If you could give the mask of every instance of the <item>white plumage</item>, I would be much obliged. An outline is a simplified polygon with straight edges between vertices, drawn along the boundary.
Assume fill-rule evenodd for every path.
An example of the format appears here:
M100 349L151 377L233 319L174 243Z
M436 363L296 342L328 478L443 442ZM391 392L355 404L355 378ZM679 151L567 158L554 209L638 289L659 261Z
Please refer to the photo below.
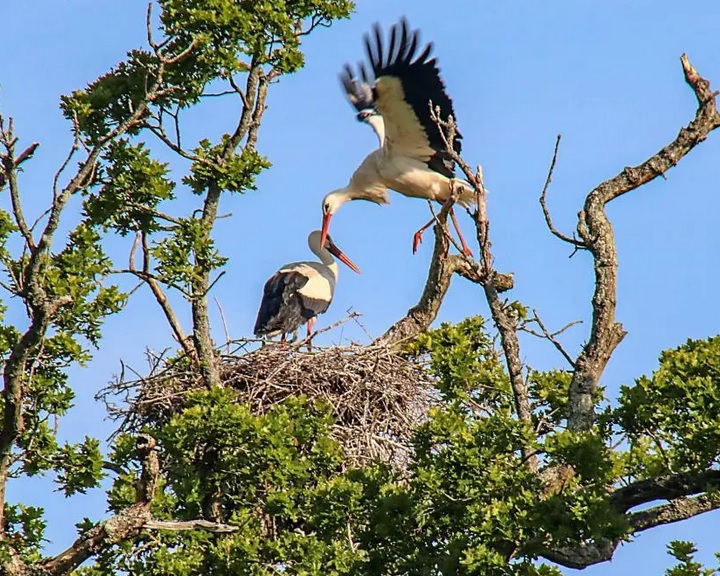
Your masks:
M351 67L347 65L341 77L348 98L358 112L357 118L374 128L381 146L367 156L353 174L347 186L330 192L323 200L323 237L328 231L331 218L346 201L365 199L382 205L389 202L388 188L408 196L443 202L448 200L452 192L451 181L455 180L460 186L459 204L469 206L475 203L475 194L468 182L454 178L454 165L449 156L439 128L431 118L430 103L440 109L440 117L445 120L451 115L455 118L452 102L446 93L435 58L429 59L433 44L427 44L422 53L416 57L419 35L417 30L409 32L407 21L403 19L391 28L389 47L385 55L381 31L376 24L374 31L374 43L366 35L365 46L375 80L371 87L369 74L362 63L358 68L362 80L357 79ZM417 248L422 233L434 220L419 229L414 238L413 251ZM461 149L461 135L457 132L452 143L453 149L459 153ZM470 252L457 228L466 253ZM457 229L455 214L451 214Z

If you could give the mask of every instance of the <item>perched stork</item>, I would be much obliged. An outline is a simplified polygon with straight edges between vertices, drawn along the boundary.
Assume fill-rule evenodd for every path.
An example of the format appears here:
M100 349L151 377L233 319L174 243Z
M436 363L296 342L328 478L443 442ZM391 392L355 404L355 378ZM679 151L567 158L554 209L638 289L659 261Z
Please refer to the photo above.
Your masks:
M372 126L378 137L380 147L368 155L353 174L347 186L330 192L323 200L323 214L322 233L324 238L328 231L331 218L344 203L351 200L367 200L381 205L389 202L388 188L407 196L445 202L451 196L451 181L455 180L460 190L458 203L468 207L476 202L475 193L469 183L454 177L454 164L449 156L440 129L431 117L430 104L440 109L440 118L445 120L451 115L455 118L452 102L446 93L435 58L430 58L433 43L428 43L418 56L419 30L409 31L407 22L404 18L390 29L389 47L385 53L380 26L374 26L374 41L366 34L365 47L375 81L373 86L364 64L358 65L361 79L357 79L351 67L346 65L341 79L348 98L357 111L357 119ZM421 241L422 233L433 223L434 219L417 231L413 240L413 253ZM471 253L460 231L455 214L451 211L451 216L466 254ZM461 136L458 131L453 138L452 147L458 154L461 150Z
M298 327L307 322L307 334L310 338L316 317L327 310L333 298L338 272L338 264L332 256L336 257L356 273L360 273L359 268L337 247L329 236L321 244L321 231L315 230L308 236L308 244L311 250L322 262L309 261L289 263L284 266L265 283L263 296L254 329L255 336L273 336L281 334L281 341L285 342L287 333L292 332L296 338Z

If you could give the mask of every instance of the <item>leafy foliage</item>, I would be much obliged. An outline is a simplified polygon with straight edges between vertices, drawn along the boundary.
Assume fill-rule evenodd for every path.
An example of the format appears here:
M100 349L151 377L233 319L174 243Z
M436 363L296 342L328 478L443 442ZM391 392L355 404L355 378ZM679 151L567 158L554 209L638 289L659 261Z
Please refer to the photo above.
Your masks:
M9 557L11 548L18 553L25 561L32 562L39 560L42 556L41 551L46 524L42 517L44 512L42 508L20 504L16 505L6 505L5 510L7 540L0 543L0 560Z
M96 193L91 194L85 202L84 207L89 222L106 230L113 229L123 236L131 232L156 232L161 228L162 224L156 211L160 203L176 198L173 193L175 185L168 177L168 165L153 159L149 150L143 143L132 145L126 138L111 142L103 158L106 167L103 173L97 177L101 185Z
M263 0L252 2L225 0L161 0L163 26L168 36L181 43L188 43L191 39L198 43L199 49L192 63L191 78L213 77L246 71L246 64L236 56L240 53L256 59L261 63L271 65L283 73L295 72L305 63L300 47L301 36L305 30L318 24L327 25L334 19L347 17L355 4L347 0L283 0L277 1ZM184 76L189 70L183 69Z
M674 470L701 470L720 462L720 431L716 424L720 419L720 336L704 340L691 340L676 349L663 352L660 357L660 367L650 378L643 376L637 379L634 387L623 387L620 396L620 404L616 412L617 421L628 434L632 441L643 443L649 453L661 458L666 466ZM652 460L650 472L657 467Z
M230 135L224 135L221 142L217 146L212 146L209 140L202 140L194 151L196 158L191 167L191 175L184 179L184 183L188 185L195 194L201 194L212 186L231 192L243 192L249 190L255 190L255 178L261 171L270 167L270 163L252 147L246 147L238 154L231 155L226 161L221 163L216 161L230 145Z
M713 576L719 573L720 569L705 568L699 563L694 560L694 556L697 550L692 543L684 541L672 541L668 546L668 553L678 560L678 564L666 571L666 576ZM715 556L720 560L720 555Z
M238 532L223 539L196 532L161 535L143 557L121 550L98 565L106 571L122 568L132 574L192 574L206 572L218 574L272 574L280 564L291 574L346 574L365 555L348 540L348 525L364 508L363 477L371 471L341 475L339 471L343 456L329 434L332 423L327 408L312 405L304 398L294 399L262 416L252 415L247 407L236 403L234 392L223 389L191 394L184 410L155 433L160 443L167 468L163 493L153 504L155 516L190 520L202 516L221 519L240 528ZM118 510L133 503L132 474L118 478L111 493L111 508ZM116 453L120 461L126 462L129 451L127 440L122 439Z

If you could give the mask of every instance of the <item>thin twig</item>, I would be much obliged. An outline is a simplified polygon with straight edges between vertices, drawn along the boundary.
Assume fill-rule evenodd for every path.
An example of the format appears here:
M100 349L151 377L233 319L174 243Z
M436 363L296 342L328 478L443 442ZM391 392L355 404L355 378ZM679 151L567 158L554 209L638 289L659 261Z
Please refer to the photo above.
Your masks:
M539 199L546 223L551 233L555 236L563 241L571 244L577 248L582 248L586 247L584 242L575 238L568 236L557 230L553 223L551 215L546 201L546 197L555 167L558 155L559 147L562 136L558 133L556 140L551 163L548 172L546 180Z
M546 339L552 343L555 347L563 356L570 365L571 367L575 368L575 361L556 338L560 334L571 327L582 322L580 319L569 323L557 331L553 332L550 332L540 318L538 314L537 310L533 309L533 317L529 320L537 325L543 333L538 333L525 327L523 330L538 337Z
M226 352L230 353L229 352L230 335L227 322L223 308L218 298L214 296L214 300L219 311L224 332L226 345Z

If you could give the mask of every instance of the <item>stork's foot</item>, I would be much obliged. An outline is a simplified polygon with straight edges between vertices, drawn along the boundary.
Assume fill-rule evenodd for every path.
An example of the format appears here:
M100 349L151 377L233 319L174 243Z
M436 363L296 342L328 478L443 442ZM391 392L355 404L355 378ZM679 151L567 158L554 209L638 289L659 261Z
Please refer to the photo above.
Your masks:
M425 229L421 229L416 232L413 237L413 240L412 251L414 255L417 251L419 246L422 242L422 237L424 230Z

